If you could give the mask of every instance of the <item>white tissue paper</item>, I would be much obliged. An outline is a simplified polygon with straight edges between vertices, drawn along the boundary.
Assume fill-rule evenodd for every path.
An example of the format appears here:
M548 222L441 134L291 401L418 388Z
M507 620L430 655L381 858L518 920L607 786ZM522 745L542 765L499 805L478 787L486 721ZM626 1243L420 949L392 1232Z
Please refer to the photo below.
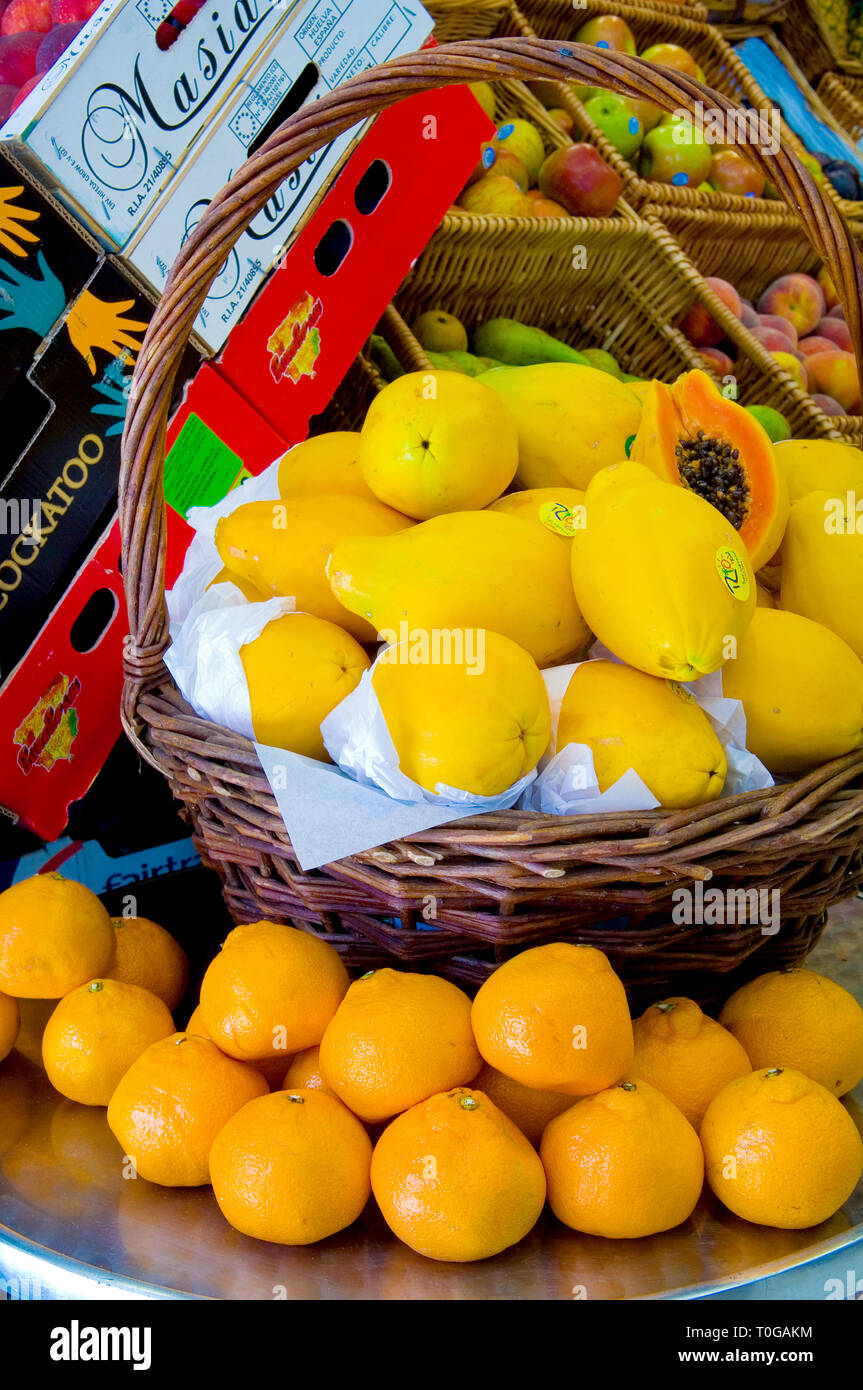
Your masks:
M587 745L571 744L556 754L548 754L540 760L538 777L527 790L520 804L525 809L560 815L569 815L640 811L657 808L659 803L636 772L631 768L605 793L600 792L591 750ZM742 703L722 695L721 670L684 685L707 715L725 752L728 768L722 797L773 786L773 778L761 762L745 747L746 723ZM552 707L552 748L556 742L561 701L573 673L580 663L547 669L543 674ZM618 660L603 644L595 643L587 659Z
M221 583L207 590L190 609L185 620L176 630L165 656L166 664L183 696L198 714L250 739L254 737L247 680L239 653L241 647L257 638L271 620L295 611L294 599L277 597L261 603L249 603L232 583Z
M185 622L207 587L224 566L215 545L215 532L218 521L249 502L279 500L277 477L280 458L257 476L249 478L211 507L195 507L188 509L187 520L195 532L185 557L182 571L173 588L166 595L170 629L172 639Z

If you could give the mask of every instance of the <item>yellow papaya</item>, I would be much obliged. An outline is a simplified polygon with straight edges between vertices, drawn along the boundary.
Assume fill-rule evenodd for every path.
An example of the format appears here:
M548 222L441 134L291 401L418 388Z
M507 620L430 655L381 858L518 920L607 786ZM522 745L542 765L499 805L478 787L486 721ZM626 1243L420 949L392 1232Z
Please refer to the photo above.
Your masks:
M785 440L774 446L775 456L785 478L791 504L813 491L828 490L835 496L844 498L848 491L855 492L858 498L863 497L863 451L840 441L815 439Z
M363 478L359 463L359 432L335 431L312 437L293 447L281 458L278 469L278 490L281 497L315 496L325 493L351 494L374 500L374 495Z
M568 363L545 363L537 365L495 370L478 378L496 393L514 415L518 426L518 457L517 482L526 489L562 486L584 489L596 472L626 457L626 442L638 431L642 405L626 385L607 373L591 367Z
M343 609L334 597L326 576L326 564L335 545L348 536L382 536L412 526L411 519L375 500L347 494L325 494L318 496L299 496L274 502L262 501L243 504L218 522L215 534L216 547L227 570L268 598L273 596L294 597L297 609L343 626L360 641L372 641L375 635L367 622Z
M527 652L513 640L492 631L452 629L447 653L463 654L461 660L413 662L409 644L394 649L376 662L372 681L403 772L431 792L440 784L485 796L499 795L533 769L549 745L551 717L547 690L536 664Z
M756 570L769 561L781 544L789 509L787 485L766 431L748 411L724 396L706 373L696 369L679 377L670 387L654 380L645 398L640 426L631 450L631 459L651 469L665 481L679 484L697 494L719 510L740 535Z
M584 523L584 495L581 490L565 487L528 489L506 494L489 505L488 510L528 519L567 539L571 539L575 530Z
M487 510L460 512L434 518L396 535L345 539L334 547L328 571L333 594L349 613L359 617L392 642L403 632L429 633L452 628L486 628L519 642L540 666L555 664L584 650L590 637L575 600L570 575L570 544L533 522Z
M739 640L736 658L729 660L722 672L723 693L742 702L747 722L747 745L774 775L802 773L863 746L863 664L844 640L818 622L780 609L757 608L751 624Z
M709 720L689 691L677 684L607 660L594 660L579 665L571 678L561 703L557 739L558 752L570 742L589 746L602 793L631 768L635 771L664 808L685 808L711 801L722 794L727 770L725 752Z
M320 725L327 715L356 687L370 663L366 653L355 639L337 625L305 613L288 613L268 623L257 638L241 647L239 653L247 680L255 739L263 744L282 748L322 761L329 761L323 742Z
M782 608L819 622L838 635L863 659L863 514L858 514L845 497L837 498L827 491L811 492L793 505L784 542L780 602Z
M687 682L719 668L728 657L733 639L745 633L756 607L756 584L751 562L735 530L715 508L691 491L661 482L639 464L627 463L600 472L586 490L586 527L575 533L572 545L572 581L578 605L590 629L621 660L651 675Z
M514 478L518 456L518 438L515 420L488 387L460 372L428 371L407 374L390 383L376 396L367 413L360 436L359 459L364 480L375 495L390 506L420 520L457 511L482 508L502 494Z
M232 572L227 566L224 566L207 586L208 589L222 583L232 583L243 595L250 602L264 602L273 595L258 588L249 581Z

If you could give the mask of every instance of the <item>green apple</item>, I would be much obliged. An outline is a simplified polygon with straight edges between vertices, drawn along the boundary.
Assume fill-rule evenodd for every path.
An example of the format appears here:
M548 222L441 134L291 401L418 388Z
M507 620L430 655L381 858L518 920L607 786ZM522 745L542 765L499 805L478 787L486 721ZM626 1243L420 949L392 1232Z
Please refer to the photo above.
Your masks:
M689 119L681 119L655 128L647 134L642 144L639 171L641 176L650 180L680 186L696 187L708 179L712 160L712 149L706 142L703 132L695 127Z
M503 123L490 143L492 149L514 156L527 171L531 187L535 185L546 154L542 137L536 126L522 118L514 118Z
M641 122L625 99L612 93L606 92L593 97L585 104L585 109L593 121L605 134L621 155L628 159L640 147L645 133Z

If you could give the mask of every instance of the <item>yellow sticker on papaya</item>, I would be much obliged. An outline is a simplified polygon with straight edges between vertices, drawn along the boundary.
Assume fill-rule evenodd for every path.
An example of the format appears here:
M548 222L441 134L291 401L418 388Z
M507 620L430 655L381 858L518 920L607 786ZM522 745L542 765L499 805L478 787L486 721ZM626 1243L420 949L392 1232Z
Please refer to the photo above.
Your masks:
M751 587L746 564L740 553L732 547L721 547L716 551L715 560L716 568L720 578L734 598L741 602L745 602L750 598Z
M538 511L539 519L546 528L558 535L568 538L572 538L576 531L583 528L583 520L581 514L584 509L578 505L573 509L563 502L545 502L540 505Z

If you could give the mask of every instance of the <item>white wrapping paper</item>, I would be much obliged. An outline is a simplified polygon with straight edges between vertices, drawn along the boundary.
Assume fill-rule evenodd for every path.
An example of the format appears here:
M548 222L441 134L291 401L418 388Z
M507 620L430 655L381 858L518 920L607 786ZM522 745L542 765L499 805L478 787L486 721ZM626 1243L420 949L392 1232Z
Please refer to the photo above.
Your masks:
M538 777L527 790L520 803L523 808L558 815L596 814L603 812L641 811L655 808L660 804L636 772L631 768L605 793L600 792L591 750L587 745L569 744L557 754L548 754L540 761ZM761 762L745 747L746 723L742 703L722 695L721 670L684 685L708 717L725 752L728 770L722 797L773 785L773 778ZM580 663L548 669L543 672L552 708L552 748L556 743L561 701L573 673ZM600 643L595 643L589 654L589 660L605 659L617 662L617 658Z

